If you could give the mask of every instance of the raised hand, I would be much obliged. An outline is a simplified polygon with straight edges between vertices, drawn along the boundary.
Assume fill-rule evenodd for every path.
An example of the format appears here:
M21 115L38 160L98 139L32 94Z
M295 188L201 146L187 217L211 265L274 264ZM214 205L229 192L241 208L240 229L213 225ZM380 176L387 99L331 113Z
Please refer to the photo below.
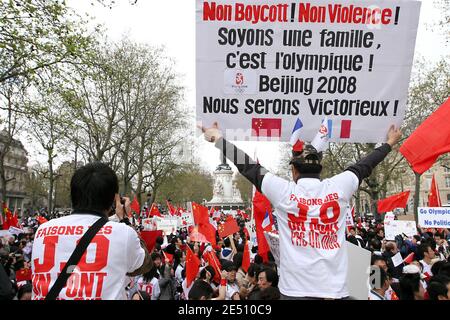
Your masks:
M198 128L200 128L204 134L205 139L206 141L214 143L215 142L223 136L221 131L218 126L218 122L214 122L213 126L210 128L206 128L202 126L198 126Z

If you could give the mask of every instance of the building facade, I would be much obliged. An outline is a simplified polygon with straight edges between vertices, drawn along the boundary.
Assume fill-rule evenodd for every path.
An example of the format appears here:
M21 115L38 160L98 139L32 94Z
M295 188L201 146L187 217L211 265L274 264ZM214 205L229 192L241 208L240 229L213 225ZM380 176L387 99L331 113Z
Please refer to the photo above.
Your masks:
M23 213L26 197L26 191L25 184L28 172L28 155L22 143L18 140L13 139L8 152L6 153L4 167L7 181L6 188L6 202L11 211L18 210L20 209ZM0 134L0 145L8 141L8 134L3 130Z

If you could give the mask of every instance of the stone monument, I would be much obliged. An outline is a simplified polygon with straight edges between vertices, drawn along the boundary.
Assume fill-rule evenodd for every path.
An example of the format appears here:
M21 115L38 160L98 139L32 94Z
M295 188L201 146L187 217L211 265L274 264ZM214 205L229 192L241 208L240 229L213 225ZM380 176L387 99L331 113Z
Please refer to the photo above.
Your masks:
M240 192L237 187L235 183L233 183L233 172L230 166L226 162L224 155L221 160L223 161L216 169L213 174L214 176L214 181L213 198L207 203L208 207L219 207L224 210L229 210L244 209L246 205L242 200Z

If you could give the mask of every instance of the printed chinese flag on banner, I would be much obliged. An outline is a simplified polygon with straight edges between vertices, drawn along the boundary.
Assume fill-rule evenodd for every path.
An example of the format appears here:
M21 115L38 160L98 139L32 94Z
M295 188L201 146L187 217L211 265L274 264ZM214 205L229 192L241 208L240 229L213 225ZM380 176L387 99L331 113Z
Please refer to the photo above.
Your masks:
M155 216L162 217L162 215L158 209L155 203L153 203L149 212L149 216L151 217Z
M441 201L439 189L435 179L435 175L433 174L431 185L430 192L428 196L428 206L431 207L441 207Z
M194 253L188 245L187 247L186 260L185 264L186 268L186 277L187 285L188 289L191 285L191 284L195 279L198 273L200 265L200 260Z
M254 215L258 248L258 254L263 258L264 262L268 262L268 252L271 250L264 235L264 230L262 226L266 212L271 213L272 210L270 202L264 195L257 191L256 191L253 198Z
M378 200L377 206L378 210L379 213L383 213L385 212L392 211L397 208L405 208L410 194L410 191L406 191L392 196L384 199Z
M140 235L142 239L144 241L149 252L150 253L152 252L155 246L157 237L161 237L164 235L163 234L162 230L157 230L153 231L141 231Z
M264 118L253 118L252 121L252 136L261 137L281 137L282 119Z
M131 206L132 211L133 211L139 215L141 210L140 206L137 200L136 196L134 196L134 198L132 202L130 208ZM131 217L131 213L130 211L129 217Z
M241 266L245 273L248 269L250 265L250 250L248 245L248 241L246 241L244 247L243 257L242 264Z
M448 119L450 119L450 97L445 102L422 123L409 137L403 144L399 150L408 161L416 173L422 174L432 166L440 155L450 152L450 128L447 124Z
M225 223L218 225L218 230L219 236L220 238L224 238L239 231L240 229L236 221L233 217L229 216Z

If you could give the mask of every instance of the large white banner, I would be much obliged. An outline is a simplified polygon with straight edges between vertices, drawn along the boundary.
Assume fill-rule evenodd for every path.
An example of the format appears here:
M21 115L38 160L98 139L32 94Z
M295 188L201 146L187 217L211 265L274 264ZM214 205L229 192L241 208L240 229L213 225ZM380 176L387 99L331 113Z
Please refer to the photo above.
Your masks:
M344 0L337 2L333 0L298 1L268 0L229 0L209 1L197 0L196 14L197 18L196 46L197 52L196 75L197 121L199 125L210 126L216 121L229 140L277 140L288 141L295 129L299 129L299 137L307 141L312 140L324 118L328 119L330 141L357 142L383 142L390 124L401 125L404 116L418 25L420 6L420 1L362 0Z
M440 207L418 207L418 222L420 227L425 228L450 228L450 208Z

